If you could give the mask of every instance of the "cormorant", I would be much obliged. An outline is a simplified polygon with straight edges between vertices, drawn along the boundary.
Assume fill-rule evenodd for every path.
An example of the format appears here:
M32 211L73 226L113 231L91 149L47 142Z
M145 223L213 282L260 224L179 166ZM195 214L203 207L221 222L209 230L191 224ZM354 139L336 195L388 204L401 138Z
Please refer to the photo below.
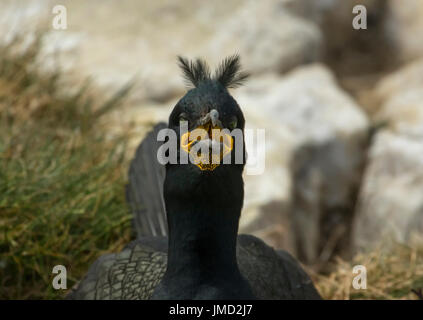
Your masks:
M168 125L160 123L147 136L138 148L129 170L129 183L127 187L127 200L134 214L134 224L139 237L119 253L102 256L91 267L85 277L67 297L75 299L289 299L321 299L308 276L296 261L287 252L274 250L258 238L248 235L237 235L244 194L242 174L245 162L245 147L243 139L237 140L231 134L235 128L243 134L245 121L242 111L227 89L240 85L248 76L240 70L239 56L235 55L225 59L212 76L207 64L199 58L193 62L179 56L179 63L186 80L193 86L176 105L170 115ZM157 136L162 129L172 130L177 134L177 163L159 164L158 155L164 142L158 142ZM206 146L206 158L196 152L192 153L195 163L181 164L181 154L190 152L196 146ZM190 140L190 135L199 127L211 135ZM213 129L224 134L216 140L211 134ZM212 160L216 155L221 164L207 163L207 159ZM184 123L189 130L184 134L180 134L180 127ZM241 161L235 158L235 150L242 150ZM217 143L220 147L217 152L213 149ZM229 164L224 161L228 156L231 160ZM166 156L171 157L168 149Z

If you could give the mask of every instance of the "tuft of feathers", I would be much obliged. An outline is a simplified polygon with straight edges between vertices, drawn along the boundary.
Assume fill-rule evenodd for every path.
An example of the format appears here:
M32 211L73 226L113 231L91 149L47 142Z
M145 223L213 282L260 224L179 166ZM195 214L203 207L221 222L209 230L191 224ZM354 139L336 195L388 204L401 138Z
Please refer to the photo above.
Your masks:
M178 56L179 65L183 73L184 78L189 86L193 85L195 88L200 82L211 79L209 65L202 59L198 59L194 61L190 61L184 57Z
M222 61L218 67L215 72L214 79L222 84L225 88L235 88L242 85L246 81L250 74L239 70L241 69L240 58L238 54L236 54L226 58Z
M201 59L197 59L194 61L190 61L184 57L178 56L179 66L181 68L184 77L188 86L193 87L191 86L197 87L201 82L209 80L217 81L226 88L235 88L243 84L249 76L248 73L241 71L240 57L237 53L224 59L219 65L215 71L213 78L211 75L210 69L207 63Z

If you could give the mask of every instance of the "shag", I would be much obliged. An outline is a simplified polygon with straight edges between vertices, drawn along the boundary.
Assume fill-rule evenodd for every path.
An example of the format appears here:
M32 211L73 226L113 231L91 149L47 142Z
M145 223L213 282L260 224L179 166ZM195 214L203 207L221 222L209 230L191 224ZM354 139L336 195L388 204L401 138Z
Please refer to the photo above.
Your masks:
M239 86L249 76L240 70L239 55L234 55L225 59L212 75L206 62L199 59L192 61L179 57L179 64L191 88L175 106L169 117L168 124L159 123L146 137L138 148L130 166L126 197L134 216L134 224L138 238L126 246L120 253L103 255L91 266L86 276L67 296L72 299L321 299L311 280L295 259L286 252L273 249L257 238L250 235L238 235L238 227L244 196L243 180L242 176L246 153L242 154L242 161L235 161L235 150L241 146L245 150L244 142L224 135L218 142L201 138L191 141L187 136L200 127L208 132L240 129L243 135L245 122L242 111L227 89ZM178 161L164 165L159 163L157 153L164 142L158 142L157 135L162 129L173 130L177 135ZM210 161L215 155L213 149L216 143L220 144L219 158L232 157L230 163L211 164L202 157L196 162L181 163L180 156L183 152L190 152L195 145L202 143L210 147ZM184 123L188 127L188 135L180 135L180 126Z

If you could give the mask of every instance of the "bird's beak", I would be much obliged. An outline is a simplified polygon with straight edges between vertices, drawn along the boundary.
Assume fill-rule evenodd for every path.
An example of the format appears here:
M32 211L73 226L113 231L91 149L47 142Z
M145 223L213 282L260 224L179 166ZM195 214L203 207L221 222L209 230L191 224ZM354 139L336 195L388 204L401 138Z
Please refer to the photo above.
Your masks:
M211 111L198 121L198 126L194 129L185 133L182 135L180 144L182 149L190 155L192 162L202 170L212 171L222 163L224 157L232 151L233 147L233 139L228 130L223 128L217 110L213 109Z

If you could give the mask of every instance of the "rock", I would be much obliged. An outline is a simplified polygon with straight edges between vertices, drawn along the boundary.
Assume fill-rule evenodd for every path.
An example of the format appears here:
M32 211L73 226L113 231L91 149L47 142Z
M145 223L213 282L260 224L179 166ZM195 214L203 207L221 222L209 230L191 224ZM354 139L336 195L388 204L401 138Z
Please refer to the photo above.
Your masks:
M423 55L423 45L418 36L423 32L423 2L419 0L407 0L403 1L389 0L389 14L386 20L386 33L390 38L392 42L397 48L397 54L400 60L404 62L406 61L410 61Z
M376 135L369 154L369 163L366 169L360 193L359 204L354 224L353 243L355 250L369 250L378 246L382 245L386 248L391 240L405 243L414 240L414 235L423 232L423 148L422 137L416 139L405 135L394 133L388 130L383 130Z
M328 22L329 21L336 22L341 29L345 29L347 26L351 28L354 15L352 11L354 6L359 5L363 5L366 7L368 15L372 15L377 14L377 11L383 9L385 0L366 0L365 4L362 0L323 0L319 1L311 0L285 0L285 7L294 13L308 19L310 19L320 25Z
M54 30L51 25L53 3L48 0L40 0L38 6L42 7L37 14L47 19L46 51L59 50L70 51L58 61L66 71L71 70L84 76L90 76L102 87L112 90L121 87L133 78L137 77L137 85L133 93L134 98L142 102L146 100L163 103L183 93L179 68L176 65L176 55L185 55L191 58L200 56L216 64L226 55L240 53L244 67L253 73L272 71L282 72L298 65L317 60L321 49L321 35L319 30L313 23L296 17L283 8L282 1L250 2L235 0L203 5L194 0L189 0L179 3L126 0L105 4L100 0L93 0L88 4L82 0L76 0L63 4L67 8L68 18L68 28L64 30ZM25 18L33 11L29 0L22 0L22 6L18 6L15 2L9 1L7 6L22 12L21 16ZM16 27L24 32L28 28L16 22ZM3 28L0 22L0 30L4 35L8 24ZM0 21L7 16L1 11ZM44 59L50 61L55 59Z
M295 13L318 24L321 28L326 42L324 46L328 54L334 61L326 60L337 69L337 73L346 72L352 73L356 70L366 73L385 71L402 63L411 61L423 55L423 45L418 36L423 30L423 2L419 0L405 0L401 1L393 0L323 0L319 1L311 0L286 0L286 7ZM367 30L353 30L352 23L354 16L351 9L356 5L364 5L367 10ZM344 63L338 64L338 60Z
M396 56L393 47L394 45L386 31L386 25L388 8L387 1L383 0L323 0L319 1L311 0L287 0L287 7L294 12L309 20L311 20L318 24L324 36L324 42L325 53L323 59L334 71L339 76L344 88L348 86L343 82L351 76L362 76L383 71L391 66L396 60ZM358 13L353 13L353 8L358 5L364 5L366 9L367 30L355 29L352 24ZM352 88L348 87L348 91L353 91Z
M356 250L360 250L372 248L389 240L404 242L414 241L415 235L423 231L423 92L423 59L420 59L385 77L377 85L374 93L381 105L379 110L375 117L376 122L384 124L385 128L376 134L370 150L368 163L365 173L359 199L359 204L354 225L353 242Z
M366 116L352 99L338 87L332 74L322 64L298 68L284 77L276 76L266 76L253 80L235 95L246 116L247 124L253 128L266 128L266 169L262 175L245 176L246 196L245 208L241 221L241 228L258 233L268 228L291 231L289 236L284 236L285 243L274 243L275 237L265 237L266 241L277 247L287 244L292 248L286 248L307 262L315 262L322 253L324 257L331 255L338 243L347 241L346 228L352 216L354 197L359 181L367 136L368 124ZM262 189L257 197L257 185Z
M239 52L243 59L243 63L248 70L253 73L276 72L285 72L299 65L316 61L320 58L323 40L319 28L313 23L292 14L285 8L284 1L248 1L235 12L217 29L215 37L211 40L211 44L208 52L217 57Z
M423 93L422 89L423 85L423 58L405 65L404 67L380 80L375 87L372 94L374 99L379 105L379 111L375 116L375 121L382 122L389 122L391 126L396 130L403 130L407 131L414 130L418 130L423 122L422 113L422 103Z

